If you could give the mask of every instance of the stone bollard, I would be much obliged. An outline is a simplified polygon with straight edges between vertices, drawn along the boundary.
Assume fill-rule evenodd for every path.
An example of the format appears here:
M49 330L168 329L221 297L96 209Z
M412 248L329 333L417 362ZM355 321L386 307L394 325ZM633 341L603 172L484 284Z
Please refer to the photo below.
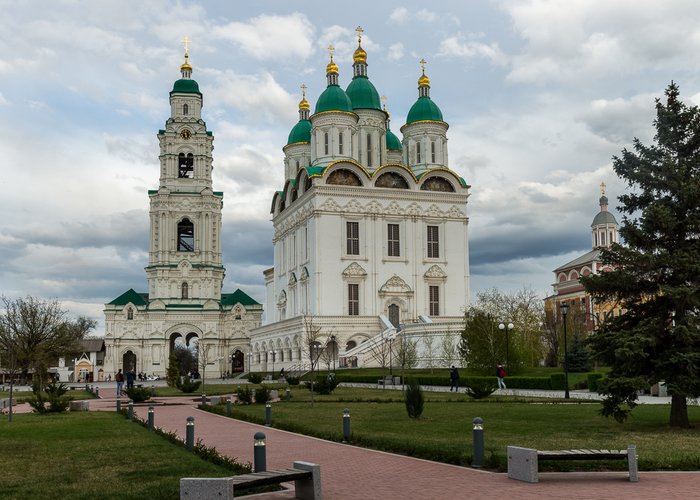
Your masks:
M206 406L206 402L207 402L206 398L206 394L204 393L202 393L201 398L201 404L202 406Z
M155 385L152 385L151 388L151 397L155 397L156 393L155 389Z
M265 416L265 425L269 427L270 425L271 427L272 413L272 408L271 401L268 400L266 403Z
M231 417L232 413L232 399L230 396L227 400L226 413L227 417Z
M483 466L484 458L484 443L483 420L479 417L473 418L473 448L472 467L479 468Z
M194 447L194 417L190 416L187 417L186 432L186 447L188 451L192 451Z
M85 390L86 392L90 392L90 389L89 384L86 383L85 386Z
M286 400L289 401L290 401L292 397L291 394L291 390L289 386L287 386L286 391Z
M344 442L349 442L351 434L350 419L350 411L347 407L343 411L343 430Z
M128 420L133 420L133 400L129 399L128 402Z
M261 432L257 432L254 436L254 472L266 472L266 438L265 434Z
M148 411L148 430L151 432L155 431L154 430L154 408L153 406L149 406Z
M99 395L99 387L96 387L95 390L95 395L97 399L98 397L98 400L100 396Z
M117 399L116 404L116 410L118 413L121 412L121 399Z

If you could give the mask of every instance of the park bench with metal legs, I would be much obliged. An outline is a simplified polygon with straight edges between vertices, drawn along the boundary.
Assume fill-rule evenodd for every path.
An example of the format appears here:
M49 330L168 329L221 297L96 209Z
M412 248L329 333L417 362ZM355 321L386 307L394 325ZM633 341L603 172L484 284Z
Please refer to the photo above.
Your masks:
M538 483L538 460L607 460L628 459L629 481L638 482L638 473L636 449L636 445L629 445L626 450L593 450L589 449L571 450L557 450L547 451L511 446L507 446L508 466L508 478L534 483Z
M322 500L320 476L320 465L299 461L295 461L292 468L252 473L229 477L219 478L180 478L180 498L190 500L220 499L225 500L233 499L236 491L261 486L271 485L294 481L295 485L295 498L305 500Z

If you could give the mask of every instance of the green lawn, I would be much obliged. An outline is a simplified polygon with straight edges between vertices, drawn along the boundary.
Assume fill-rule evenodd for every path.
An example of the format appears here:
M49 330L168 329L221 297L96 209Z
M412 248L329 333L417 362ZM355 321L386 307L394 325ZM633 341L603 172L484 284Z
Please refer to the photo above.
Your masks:
M542 400L492 396L486 400L474 401L464 394L426 393L425 412L420 420L408 419L400 391L339 388L330 396L316 396L313 408L309 402L309 390L296 388L291 402L281 401L273 405L273 426L337 441L342 440L342 416L344 407L351 409L353 443L466 466L471 461L472 433L472 419L478 416L484 419L485 438L488 466L504 471L506 464L506 445L514 445L544 449L625 449L628 444L637 444L640 470L700 470L700 428L684 430L671 429L668 425L669 407L654 405L638 406L624 425L599 415L600 403ZM264 418L264 405L235 406L235 416L262 422ZM690 420L700 425L700 408L690 407ZM622 469L627 466L622 462L604 462L605 467ZM602 464L582 462L583 467L598 467ZM561 462L555 466L563 468L571 467L571 463Z
M89 412L44 415L28 414L15 415L12 424L4 416L0 421L0 448L2 452L2 472L0 476L0 497L18 499L55 498L88 499L100 498L139 499L179 499L179 478L192 476L220 477L233 475L230 469L202 460L178 446L115 413Z

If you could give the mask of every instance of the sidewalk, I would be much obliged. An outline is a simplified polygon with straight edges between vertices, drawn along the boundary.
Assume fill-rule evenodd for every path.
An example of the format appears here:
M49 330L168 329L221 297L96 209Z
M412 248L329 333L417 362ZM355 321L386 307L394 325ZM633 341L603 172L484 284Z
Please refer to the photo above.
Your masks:
M429 499L490 499L496 495L516 499L564 498L570 499L615 498L655 499L662 498L693 498L696 493L700 472L640 472L640 483L629 483L626 472L540 473L540 483L530 484L508 479L505 473L496 473L439 463L322 440L232 419L198 410L191 398L180 398L181 405L156 406L155 411L155 426L184 437L186 418L192 415L195 419L195 439L200 439L208 446L213 446L221 453L244 462L253 462L253 435L260 430L267 436L267 469L288 467L297 459L321 464L323 493L326 500L363 499L398 500ZM266 500L294 498L291 491L255 496L256 500ZM114 399L91 402L91 408L115 409ZM134 409L139 418L147 418L147 407L139 406ZM114 393L105 388L103 395L114 397Z

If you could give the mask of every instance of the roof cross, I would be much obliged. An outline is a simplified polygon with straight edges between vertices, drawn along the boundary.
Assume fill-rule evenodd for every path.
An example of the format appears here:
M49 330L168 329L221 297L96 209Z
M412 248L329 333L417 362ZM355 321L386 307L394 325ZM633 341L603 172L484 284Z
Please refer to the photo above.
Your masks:
M305 98L305 94L307 87L306 85L302 83L301 87L302 93L303 98Z
M187 58L188 54L188 49L190 42L191 44L191 40L187 35L183 38L182 42L185 48L185 55Z
M426 62L425 59L422 58L419 62L421 64L423 75L425 72L425 65L427 64L427 60Z
M335 48L331 43L328 47L328 49L330 54L331 62L333 59L333 54L335 50Z
M601 195L604 196L605 194L605 189L606 185L605 182L601 182L600 186L601 190Z
M363 30L361 26L359 26L354 30L357 32L358 36L358 44L361 43L361 37L364 30Z

